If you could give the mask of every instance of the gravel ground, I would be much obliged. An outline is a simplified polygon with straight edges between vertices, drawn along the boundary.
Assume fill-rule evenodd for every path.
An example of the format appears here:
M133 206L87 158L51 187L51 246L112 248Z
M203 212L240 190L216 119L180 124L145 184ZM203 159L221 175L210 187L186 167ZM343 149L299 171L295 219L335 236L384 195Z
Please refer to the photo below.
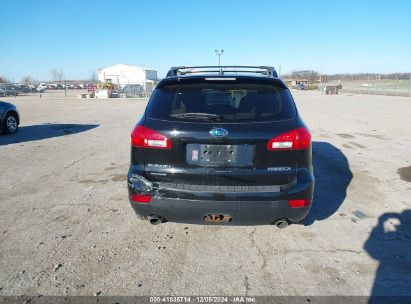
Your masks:
M315 203L304 225L293 225L283 230L272 226L236 227L189 225L170 223L154 226L137 218L127 200L126 177L129 160L130 132L145 108L146 100L124 100L60 99L58 95L47 94L4 99L15 103L20 110L22 122L18 134L10 136L0 135L0 295L371 295L411 295L411 138L411 98L346 95L328 96L313 92L295 92L294 96L301 113L313 134L313 152L316 180Z

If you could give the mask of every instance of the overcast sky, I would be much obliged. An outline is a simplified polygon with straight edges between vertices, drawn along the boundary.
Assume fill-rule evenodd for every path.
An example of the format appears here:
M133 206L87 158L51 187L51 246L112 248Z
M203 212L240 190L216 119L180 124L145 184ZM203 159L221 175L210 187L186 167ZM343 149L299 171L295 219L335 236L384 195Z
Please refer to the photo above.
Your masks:
M2 27L0 43L0 74L18 83L25 74L41 81L51 79L51 69L63 69L67 79L88 79L92 71L98 68L119 63L133 64L160 71L158 76L163 77L170 66L185 65L214 65L219 63L214 50L223 48L222 64L253 65L272 65L286 73L300 69L311 69L328 73L342 73L371 72L376 73L411 72L411 1L375 1L368 0L358 1L241 1L237 0L189 1L178 0L150 1L46 1L15 0L2 2Z

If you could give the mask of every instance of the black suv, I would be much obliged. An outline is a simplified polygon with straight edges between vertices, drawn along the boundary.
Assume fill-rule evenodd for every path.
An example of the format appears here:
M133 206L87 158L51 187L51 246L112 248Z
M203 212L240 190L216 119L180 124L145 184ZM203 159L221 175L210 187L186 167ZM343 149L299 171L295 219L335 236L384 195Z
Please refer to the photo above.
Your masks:
M145 113L131 134L131 164L128 174L129 201L137 214L155 224L167 221L193 223L239 225L274 224L281 228L293 223L301 222L308 213L312 202L314 183L311 150L311 135L299 115L290 92L272 67L252 67L230 66L208 67L183 67L171 68L166 78L160 81L149 100Z

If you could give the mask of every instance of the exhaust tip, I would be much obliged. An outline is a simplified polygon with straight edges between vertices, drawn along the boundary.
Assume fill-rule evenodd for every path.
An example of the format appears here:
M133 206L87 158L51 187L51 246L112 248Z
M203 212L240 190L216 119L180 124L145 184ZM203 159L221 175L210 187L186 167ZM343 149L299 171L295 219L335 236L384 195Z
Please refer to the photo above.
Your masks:
M153 215L152 216L148 216L147 218L150 224L155 225L162 224L160 223L164 222L164 220L161 216Z
M284 229L282 228L287 228L288 226L289 225L287 220L285 219L279 219L281 220L277 220L275 223L275 225L278 227L276 228Z

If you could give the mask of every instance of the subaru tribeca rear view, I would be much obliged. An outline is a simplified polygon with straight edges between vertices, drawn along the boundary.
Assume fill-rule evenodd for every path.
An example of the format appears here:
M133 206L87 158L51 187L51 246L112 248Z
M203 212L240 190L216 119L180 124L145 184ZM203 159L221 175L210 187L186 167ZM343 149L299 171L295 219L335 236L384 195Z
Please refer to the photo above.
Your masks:
M311 152L311 135L299 115L290 92L272 67L186 67L172 68L164 79L158 84L149 101L144 114L131 134L131 163L128 175L129 202L137 214L155 224L168 221L189 223L239 225L274 224L282 228L291 223L301 222L308 213L312 202L314 183Z

